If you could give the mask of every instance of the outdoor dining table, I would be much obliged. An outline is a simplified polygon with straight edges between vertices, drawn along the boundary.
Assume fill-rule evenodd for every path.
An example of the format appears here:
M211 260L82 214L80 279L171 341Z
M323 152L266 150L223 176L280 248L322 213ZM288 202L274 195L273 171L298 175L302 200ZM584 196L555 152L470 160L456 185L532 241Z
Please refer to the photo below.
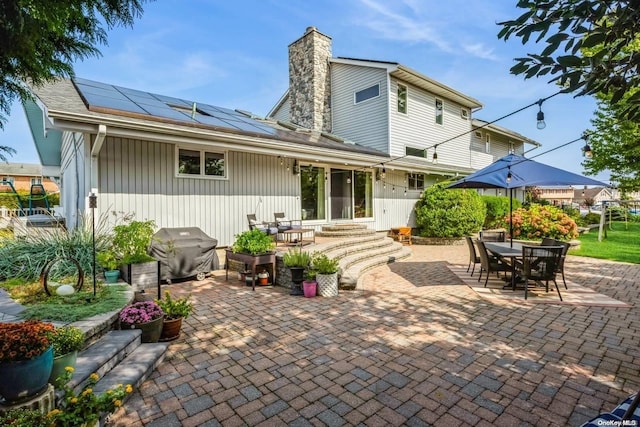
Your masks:
M515 292L516 288L516 258L522 258L522 250L523 244L518 242L492 242L488 241L483 243L488 251L501 258L505 259L508 258L511 266L511 273L510 286Z

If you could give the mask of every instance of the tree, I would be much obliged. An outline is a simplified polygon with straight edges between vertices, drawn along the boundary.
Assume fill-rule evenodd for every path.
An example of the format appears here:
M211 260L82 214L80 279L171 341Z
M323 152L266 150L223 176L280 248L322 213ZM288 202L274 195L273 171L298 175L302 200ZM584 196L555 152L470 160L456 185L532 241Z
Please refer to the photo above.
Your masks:
M516 7L528 10L516 19L498 23L503 27L497 37L508 41L510 36L520 37L524 45L534 36L536 44L544 40L546 45L540 53L532 53L523 58L516 58L517 63L510 70L512 74L524 74L525 78L555 75L551 82L556 82L568 93L574 93L578 96L598 93L609 94L611 103L616 104L631 88L640 87L640 51L625 48L637 41L640 30L640 0L520 0ZM627 100L621 112L630 120L640 120L640 91L635 91Z
M611 175L611 180L617 182L621 192L634 191L640 188L640 135L640 124L627 119L623 112L627 107L628 98L640 92L638 88L630 90L630 95L626 95L616 105L610 102L609 96L603 95L598 95L598 110L591 121L595 131L589 133L588 142L595 155L591 158L586 159L583 164L587 173L594 174L608 170Z
M101 54L95 45L107 45L107 38L105 28L110 29L120 25L132 26L135 18L141 17L143 0L58 0L53 3L49 0L2 0L0 4L0 129L2 129L11 104L17 97L23 101L30 98L30 93L27 83L37 86L60 77L69 77L73 75L73 61Z

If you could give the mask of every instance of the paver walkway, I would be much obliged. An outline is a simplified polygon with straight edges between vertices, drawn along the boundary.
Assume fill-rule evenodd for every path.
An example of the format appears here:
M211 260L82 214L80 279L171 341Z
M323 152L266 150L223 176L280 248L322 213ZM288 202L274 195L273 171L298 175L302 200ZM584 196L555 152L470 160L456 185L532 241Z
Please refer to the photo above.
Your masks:
M331 298L295 298L278 288L260 288L254 292L235 281L224 282L224 273L202 282L188 282L170 285L173 293L192 294L197 306L194 314L184 322L182 337L171 344L165 361L113 418L114 425L129 426L358 425L515 426L578 425L600 412L609 409L640 387L640 317L637 308L640 266L572 257L566 263L567 276L581 285L633 305L629 308L517 303L482 299L447 268L447 263L467 264L467 247L434 247L413 245L414 255L406 260L370 271L360 282L360 289Z

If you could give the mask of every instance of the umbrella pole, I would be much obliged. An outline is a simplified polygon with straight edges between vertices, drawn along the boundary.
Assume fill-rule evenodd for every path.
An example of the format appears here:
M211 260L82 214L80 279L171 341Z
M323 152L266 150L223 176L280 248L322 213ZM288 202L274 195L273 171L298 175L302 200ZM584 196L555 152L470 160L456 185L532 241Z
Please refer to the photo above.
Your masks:
M513 211L513 188L510 188L510 237L510 247L513 247L513 221L512 217Z

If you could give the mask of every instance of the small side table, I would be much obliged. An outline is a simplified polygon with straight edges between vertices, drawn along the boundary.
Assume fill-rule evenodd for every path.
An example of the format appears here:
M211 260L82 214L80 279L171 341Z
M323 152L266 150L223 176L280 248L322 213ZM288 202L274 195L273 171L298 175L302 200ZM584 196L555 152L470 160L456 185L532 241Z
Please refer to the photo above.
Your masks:
M407 242L410 246L412 243L411 239L412 227L394 227L389 230L388 236L392 238L392 239L401 243Z

